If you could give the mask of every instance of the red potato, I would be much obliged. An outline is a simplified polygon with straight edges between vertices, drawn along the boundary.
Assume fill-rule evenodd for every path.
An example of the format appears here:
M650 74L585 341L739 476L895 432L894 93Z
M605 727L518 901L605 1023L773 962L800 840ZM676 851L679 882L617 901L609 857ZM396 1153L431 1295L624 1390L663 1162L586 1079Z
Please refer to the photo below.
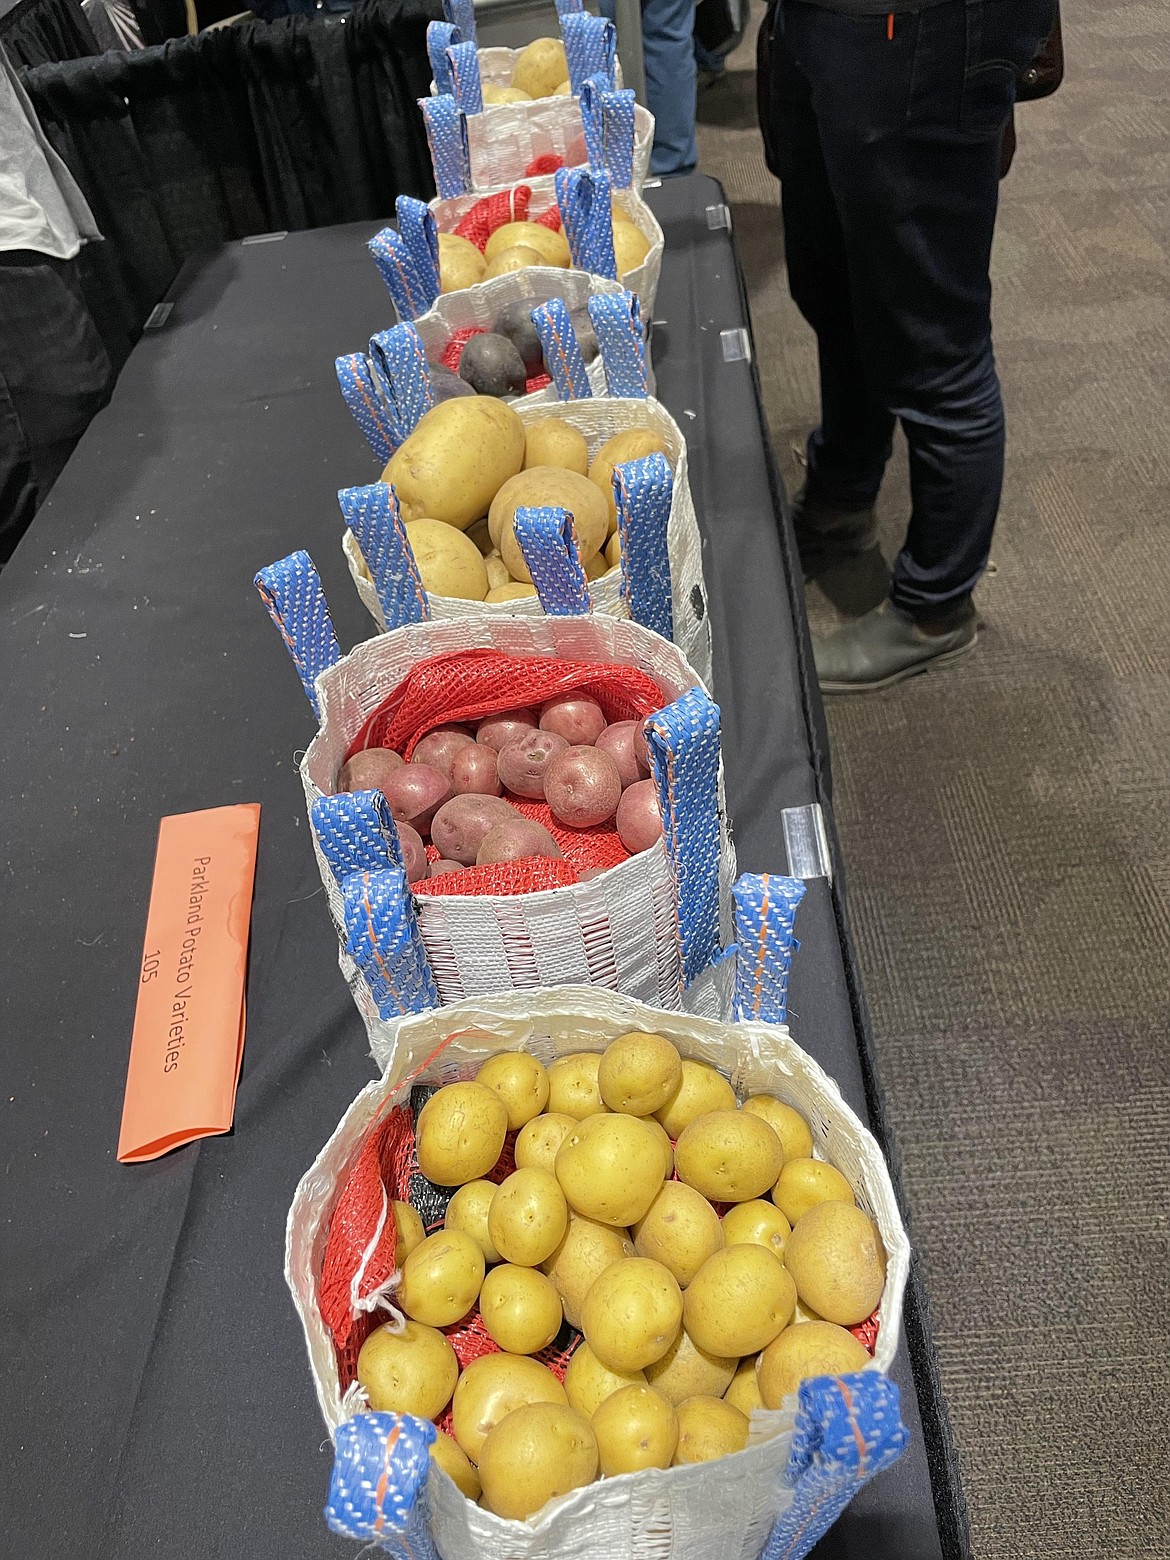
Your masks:
M567 694L549 700L542 706L539 723L540 730L555 732L572 745L592 745L607 724L603 713L597 701L585 695Z
M539 822L517 815L514 819L497 824L484 836L476 856L476 866L517 860L532 856L561 858L563 853L551 833Z
M457 795L472 794L499 796L502 788L498 773L498 755L495 749L479 743L473 743L457 751L452 761L450 775L452 788Z
M429 877L434 878L450 872L462 872L465 864L449 859L440 859L429 864Z
M555 818L570 827L584 828L603 823L614 817L622 794L622 783L617 764L610 755L590 746L574 745L550 760L545 778L545 798Z
M595 743L597 749L608 753L617 764L623 788L649 776L649 772L641 721L630 720L614 723L606 727L598 736Z
M404 761L400 755L392 749L376 748L362 751L352 756L342 768L337 781L336 789L338 793L363 790L382 789L382 782L391 772L403 766Z
M462 795L450 799L436 812L431 825L431 841L445 859L457 861L463 866L475 863L481 842L490 830L501 823L519 820L520 816L510 804L501 798L487 795Z
M520 796L531 799L544 799L544 779L548 764L556 756L570 746L564 737L550 731L533 731L524 738L508 745L499 752L498 771L500 780L507 789Z
M528 709L515 709L486 717L479 725L476 736L477 742L494 749L498 752L516 740L522 740L528 732L537 729L537 717Z
M624 790L616 810L616 825L622 843L632 855L648 849L662 837L663 827L656 784L653 780L647 779L635 783Z
M452 724L438 727L424 735L417 744L412 755L411 762L426 764L437 769L450 781L452 777L452 764L457 753L463 749L474 744L474 738L467 727Z
M404 765L388 776L382 787L395 819L409 824L424 835L429 831L433 817L440 807L451 798L452 794L447 777L437 769L427 764L414 762Z
M403 822L396 822L396 828L400 843L408 884L424 879L428 876L429 865L423 840L417 831L410 824Z

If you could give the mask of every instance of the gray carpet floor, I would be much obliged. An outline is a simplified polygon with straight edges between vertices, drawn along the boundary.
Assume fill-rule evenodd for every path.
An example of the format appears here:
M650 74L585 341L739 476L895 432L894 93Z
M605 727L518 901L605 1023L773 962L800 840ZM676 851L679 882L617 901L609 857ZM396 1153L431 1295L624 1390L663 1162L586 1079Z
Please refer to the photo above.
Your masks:
M924 1259L978 1560L1042 1556L1141 1560L1170 1555L1170 752L1170 2L1065 0L1067 82L1054 98L1019 109L1019 154L1004 191L994 265L997 350L1010 420L1007 482L990 571L976 598L984 623L979 651L958 667L867 698L829 701L836 807L880 1064L904 1166L913 1237ZM754 120L754 29L724 79L700 93L701 168L725 181L751 294L759 364L774 441L789 490L800 482L799 451L819 407L812 336L787 296L776 185L763 166ZM886 584L880 567L809 589L814 632L880 599ZM884 557L895 554L909 509L903 452L897 453L880 500Z

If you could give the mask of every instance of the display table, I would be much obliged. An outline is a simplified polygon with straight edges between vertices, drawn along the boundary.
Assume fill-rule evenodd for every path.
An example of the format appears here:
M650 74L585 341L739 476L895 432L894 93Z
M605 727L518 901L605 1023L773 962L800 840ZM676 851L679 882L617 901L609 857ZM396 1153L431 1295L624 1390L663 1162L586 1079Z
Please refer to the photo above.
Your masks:
M282 1267L285 1216L297 1182L372 1069L361 1024L336 966L336 942L314 862L294 758L314 729L299 682L250 582L257 568L301 546L317 560L345 647L371 632L342 560L336 489L375 478L375 465L336 388L332 360L392 321L390 302L365 248L369 225L236 244L183 271L165 325L145 336L0 582L0 789L7 842L0 933L5 1061L4 1460L12 1471L8 1540L12 1554L257 1560L346 1554L321 1520L330 1457ZM804 672L808 646L788 567L751 361L733 359L747 321L733 245L718 221L719 186L694 177L650 193L667 238L654 344L659 393L688 436L695 503L704 529L729 798L742 869L787 870L780 809L824 800L823 736ZM115 1149L159 815L240 801L263 803L248 986L248 1030L234 1132L134 1168L116 1164ZM896 1367L912 1450L853 1505L817 1554L911 1560L956 1552L957 1494L933 1388L933 1363L913 1283L907 1309L917 1380L904 1344ZM800 911L790 1006L793 1035L825 1065L863 1116L873 1102L862 1010L834 888L816 879Z

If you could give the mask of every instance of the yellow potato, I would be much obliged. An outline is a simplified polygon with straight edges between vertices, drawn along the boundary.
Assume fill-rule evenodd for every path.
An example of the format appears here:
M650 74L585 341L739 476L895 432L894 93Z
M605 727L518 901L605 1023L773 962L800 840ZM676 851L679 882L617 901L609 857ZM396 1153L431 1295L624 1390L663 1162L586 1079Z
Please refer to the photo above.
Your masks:
M521 507L554 506L570 512L581 561L585 563L599 552L606 539L605 507L597 488L578 473L555 467L535 467L520 473L503 483L492 501L489 513L489 527L512 578L531 584L531 577L514 531L515 511Z
M496 1183L483 1180L476 1180L459 1187L448 1204L444 1218L444 1229L457 1230L471 1237L482 1250L486 1264L494 1264L501 1261L501 1255L492 1241L488 1229L488 1214L497 1189Z
M587 1419L591 1419L596 1410L610 1395L630 1386L645 1385L646 1379L644 1371L620 1372L612 1371L600 1362L587 1343L581 1341L570 1358L564 1381L569 1404Z
M825 1321L816 1321L785 1329L763 1352L758 1365L758 1381L764 1405L772 1410L780 1408L785 1397L796 1392L802 1380L819 1375L838 1375L863 1369L871 1360L863 1344L844 1328Z
M728 1082L714 1069L705 1064L683 1058L682 1080L679 1088L665 1106L654 1113L672 1140L676 1140L689 1123L701 1114L717 1110L734 1110L736 1104L734 1092Z
M623 1388L608 1397L593 1414L591 1424L598 1446L600 1471L606 1477L653 1468L670 1467L678 1439L678 1423L674 1407L665 1397L646 1385L632 1385Z
M854 1194L851 1185L841 1172L825 1162L809 1158L790 1160L784 1165L772 1192L772 1199L794 1228L798 1221L812 1207L823 1202L834 1201L854 1205Z
M470 1236L459 1230L443 1230L427 1238L407 1258L402 1270L402 1278L394 1297L395 1302L408 1316L430 1327L444 1327L461 1320L474 1305L484 1278L485 1260L481 1248Z
M557 1150L575 1124L573 1117L560 1112L540 1114L521 1129L515 1142L514 1153L517 1168L541 1168L553 1173Z
M620 535L616 529L606 545L605 554L608 563L611 568L619 567L621 560L621 540Z
M753 1410L765 1407L759 1388L756 1357L750 1357L741 1362L731 1383L724 1394L725 1401L731 1403L743 1413L749 1416Z
M460 1082L442 1088L427 1101L419 1115L417 1126L417 1150L420 1170L425 1177L438 1185L455 1186L484 1177L499 1159L507 1131L507 1112L501 1100L490 1090L475 1082Z
M598 1445L588 1422L567 1405L536 1404L517 1409L499 1424L485 1440L479 1464L485 1506L499 1516L519 1520L532 1516L552 1499L593 1481L598 1469Z
M572 92L571 82L566 79L552 90L551 96L569 96Z
M406 1258L425 1239L425 1231L419 1214L409 1203L396 1200L392 1204L396 1230L395 1269L401 1268Z
M635 1250L626 1231L585 1218L571 1211L568 1228L558 1247L541 1267L557 1288L566 1318L575 1329L581 1327L581 1313L585 1297L596 1278L616 1261L635 1256Z
M590 464L588 477L605 496L608 516L608 536L617 534L616 502L613 489L612 474L615 466L656 453L661 453L669 457L665 440L661 435L648 428L627 429L612 436L602 446Z
M507 1111L509 1130L517 1131L544 1110L548 1097L548 1080L545 1068L536 1058L525 1052L500 1052L491 1057L480 1067L476 1081L493 1090L503 1102Z
M698 1348L685 1327L681 1327L666 1354L646 1369L646 1381L675 1404L695 1395L721 1396L733 1379L738 1363L737 1359L714 1355Z
M552 1282L534 1268L502 1264L486 1275L480 1295L480 1313L489 1335L506 1352L523 1355L534 1354L551 1343L560 1329L563 1320L560 1298Z
M406 524L406 535L424 588L428 593L449 598L483 601L489 587L485 563L476 545L456 528L441 521L423 518Z
M473 1360L459 1376L452 1403L452 1419L454 1438L471 1461L478 1463L487 1435L507 1415L525 1404L542 1403L567 1405L567 1397L561 1384L547 1367L527 1357L505 1353L495 1353Z
M489 598L492 591L511 586L513 583L506 567L498 553L492 553L485 557L484 562L488 583L488 592L485 596L485 600Z
M549 263L541 252L529 245L514 245L498 252L492 260L487 263L484 276L484 280L526 269L545 265Z
M548 1068L550 1091L548 1106L549 1113L561 1113L578 1120L606 1110L598 1085L600 1055L592 1053L574 1053L557 1059Z
M793 1318L792 1325L825 1320L820 1315L807 1306L799 1299L799 1291Z
M484 82L481 89L483 102L485 107L498 105L532 101L531 94L513 86L503 86L490 82Z
M562 418L546 417L526 425L526 443L524 470L536 467L554 467L573 471L583 476L587 474L589 463L587 443L580 431Z
M458 1375L458 1361L448 1340L438 1330L407 1319L402 1332L394 1333L389 1322L372 1332L362 1346L357 1360L357 1379L366 1391L372 1410L414 1415L424 1419L432 1419L442 1412L451 1398Z
M831 1201L814 1205L797 1222L788 1243L784 1261L795 1282L799 1297L827 1321L849 1327L867 1319L879 1303L885 1281L885 1252L875 1224L858 1208L843 1202Z
M781 1141L786 1161L790 1159L812 1157L813 1143L811 1130L806 1120L795 1108L767 1095L755 1095L748 1098L742 1107L745 1112L758 1115L769 1123Z
M386 466L381 479L395 486L404 522L431 517L463 530L488 513L491 501L501 485L521 469L524 449L524 426L516 412L501 400L485 396L461 396L436 404L423 417Z
M676 1282L665 1266L647 1259L635 1257L608 1266L589 1288L582 1309L582 1330L586 1341L602 1363L617 1371L644 1369L664 1355L675 1338L682 1319L683 1298Z
M684 1297L686 1327L697 1345L718 1356L741 1357L761 1351L791 1320L796 1302L795 1283L781 1262L762 1246L751 1244L728 1247L709 1258L692 1281Z
M600 578L609 571L609 566L605 559L603 552L599 552L584 565L586 576L590 582Z
M554 1174L538 1168L516 1170L504 1180L493 1199L488 1216L488 1229L493 1242L507 1262L521 1266L536 1267L554 1252L567 1230L568 1210L563 1192Z
M440 286L443 293L448 293L474 285L483 279L486 268L486 262L483 254L477 246L469 240L453 233L438 233Z
M632 1225L646 1213L662 1185L664 1160L660 1139L636 1117L606 1113L584 1119L564 1139L555 1161L555 1174L568 1202L578 1214L618 1228Z
M632 1032L612 1040L602 1055L599 1073L599 1090L609 1110L639 1117L649 1116L664 1106L680 1086L682 1079L682 1062L676 1047L662 1036L652 1033Z
M772 1252L779 1259L783 1261L786 1243L791 1233L791 1227L781 1211L770 1202L758 1199L740 1203L729 1209L722 1222L725 1245L759 1244Z
M512 85L534 98L551 95L560 83L568 78L569 72L564 44L560 39L547 37L534 40L521 50L513 70Z
M742 1450L746 1446L749 1428L748 1417L732 1404L723 1399L696 1395L684 1401L677 1407L678 1439L673 1461L675 1465L691 1464L708 1461Z
M654 1116L641 1118L654 1134L659 1143L663 1154L664 1166L664 1180L668 1180L672 1177L674 1168L674 1150L669 1137L659 1121Z
M542 258L539 263L567 269L570 259L568 243L563 233L536 222L517 221L505 224L493 232L485 244L484 256L489 265L501 254L514 247L526 247L537 252Z
M477 1472L465 1454L454 1440L440 1429L430 1450L432 1461L451 1478L464 1496L473 1501L478 1500L481 1492L481 1483Z
M712 1201L741 1202L757 1198L775 1184L783 1162L783 1151L777 1135L761 1118L733 1110L708 1112L696 1118L681 1133L675 1147L675 1166L678 1176Z
M634 1227L634 1243L637 1254L660 1262L670 1270L681 1288L686 1288L707 1259L724 1245L724 1233L718 1216L712 1206L699 1192L679 1181L668 1181L662 1186L646 1214Z
M633 271L642 266L651 247L651 242L633 222L618 219L613 222L613 240L618 277L623 280Z
M484 599L486 603L498 604L521 599L534 598L538 595L535 586L514 582L504 584L489 590Z

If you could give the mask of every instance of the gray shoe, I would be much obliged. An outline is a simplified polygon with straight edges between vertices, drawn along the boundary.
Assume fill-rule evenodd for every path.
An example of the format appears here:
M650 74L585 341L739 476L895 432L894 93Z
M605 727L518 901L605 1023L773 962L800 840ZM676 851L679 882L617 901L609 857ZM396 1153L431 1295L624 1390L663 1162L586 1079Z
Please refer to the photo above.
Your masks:
M828 506L808 493L807 482L793 501L792 516L804 581L808 583L834 565L859 557L876 547L878 542L877 518L873 506L860 510L844 510Z
M973 649L977 638L977 618L972 604L955 627L941 634L926 634L912 618L888 601L827 637L813 640L814 659L820 687L823 693L859 693L884 688L932 668L948 664Z

